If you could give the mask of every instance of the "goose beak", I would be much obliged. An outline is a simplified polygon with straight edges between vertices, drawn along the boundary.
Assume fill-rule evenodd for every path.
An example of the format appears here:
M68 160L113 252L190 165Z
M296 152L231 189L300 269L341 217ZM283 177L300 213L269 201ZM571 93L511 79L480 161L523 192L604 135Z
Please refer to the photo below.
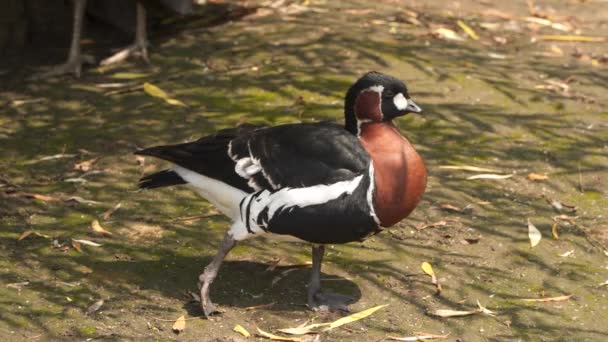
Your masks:
M411 113L418 113L418 114L422 113L422 109L411 99L407 99L407 105L405 109L406 112Z
M408 113L422 113L422 109L410 98L410 99L405 98L405 97L402 93L398 93L393 99L393 101L396 107L400 112L401 115L404 115Z

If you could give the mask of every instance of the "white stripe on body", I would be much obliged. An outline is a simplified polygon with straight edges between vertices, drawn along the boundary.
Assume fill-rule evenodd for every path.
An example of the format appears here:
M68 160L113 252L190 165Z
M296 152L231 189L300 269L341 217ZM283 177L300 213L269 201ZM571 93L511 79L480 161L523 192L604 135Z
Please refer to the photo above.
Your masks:
M317 185L309 187L299 188L284 188L275 192L271 192L267 190L248 195L246 199L242 202L241 209L240 220L246 220L249 218L248 226L253 233L264 232L267 228L265 224L271 221L274 215L284 210L288 210L295 207L301 208L309 206L323 204L336 199L345 194L348 195L352 194L359 185L364 175L360 175L350 180L343 181L328 185ZM231 231L236 240L247 238L251 234L247 229L247 222L243 222L232 226ZM258 223L258 216L267 208L267 221Z

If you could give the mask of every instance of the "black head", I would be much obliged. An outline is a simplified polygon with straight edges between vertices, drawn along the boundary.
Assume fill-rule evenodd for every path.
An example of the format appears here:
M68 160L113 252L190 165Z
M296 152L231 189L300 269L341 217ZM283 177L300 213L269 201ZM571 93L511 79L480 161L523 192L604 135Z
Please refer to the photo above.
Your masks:
M345 128L355 134L358 134L358 124L365 122L376 122L389 121L397 117L405 115L409 113L421 113L422 111L409 96L407 88L403 82L391 76L377 72L369 72L358 80L347 92L345 102Z

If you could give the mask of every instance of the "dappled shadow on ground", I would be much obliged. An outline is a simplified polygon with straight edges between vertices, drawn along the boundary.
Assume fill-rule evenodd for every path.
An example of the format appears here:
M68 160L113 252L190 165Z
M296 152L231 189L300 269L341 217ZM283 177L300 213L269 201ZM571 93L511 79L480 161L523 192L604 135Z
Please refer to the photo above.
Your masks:
M564 60L541 59L524 50L508 51L512 59L489 59L486 47L471 42L449 43L424 34L426 29L401 23L394 34L371 20L387 20L391 8L379 4L375 13L332 16L320 10L288 15L254 13L245 19L210 28L186 22L172 35L160 36L152 53L152 68L129 63L102 71L90 70L79 80L64 78L25 84L18 78L7 78L1 95L0 138L1 220L6 229L1 233L2 273L6 283L31 282L20 290L0 288L3 328L30 337L22 328L51 336L67 336L119 338L171 337L170 331L158 331L154 317L171 318L185 309L192 316L200 315L184 291L194 290L197 277L212 255L229 221L219 217L179 221L171 219L209 212L210 206L183 188L135 192L136 179L163 166L159 162L137 159L130 153L143 146L189 140L245 121L268 124L341 118L343 95L358 75L373 68L405 79L412 95L426 111L424 117L408 117L397 124L426 159L431 179L425 198L413 216L390 230L365 242L329 248L324 274L326 287L358 297L360 308L382 303L394 304L369 325L369 335L408 334L418 330L445 331L464 339L538 338L551 330L566 338L577 336L600 340L606 333L592 323L605 301L596 285L603 280L600 250L589 243L588 229L606 230L602 209L608 204L605 192L607 121L599 105L606 76L588 67L564 66ZM213 288L212 296L227 312L220 319L224 327L215 331L202 321L192 323L216 337L229 336L233 322L284 327L309 317L304 304L309 268L286 269L310 260L307 244L260 239L246 242L231 254ZM542 196L578 205L577 226L560 225L561 239L549 241L554 210ZM572 98L536 87L544 77L563 79L573 76L596 102ZM477 316L463 319L435 319L426 314L435 308L475 308L476 299L499 313L497 318ZM516 176L502 181L466 180L468 173L443 169L438 166L463 164L489 168L503 174L514 172ZM88 236L90 222L120 201L123 207L100 223L116 235L101 239ZM140 91L142 82L153 82L189 107L171 106ZM431 261L445 287L440 296L419 269L421 261ZM520 299L567 294L576 294L570 301L545 306L522 303ZM525 219L529 218L542 230L545 240L530 250ZM104 242L102 247L83 246L83 254L71 247L71 237ZM84 317L87 306L100 297L107 301L101 313ZM472 213L449 213L439 207L441 203L472 207ZM550 174L550 180L537 184L524 177L531 172ZM74 169L76 163L99 157L90 172ZM90 205L63 201L73 195L101 202ZM341 331L329 336L335 340L359 338L353 332ZM49 236L16 239L28 228ZM59 200L30 199L24 193L53 195ZM449 21L443 15L430 12L424 18L437 22ZM415 228L448 219L446 226L421 230ZM266 266L280 258L278 269L266 272ZM250 313L245 307L273 304ZM556 256L572 249L576 258ZM40 160L60 153L59 158Z

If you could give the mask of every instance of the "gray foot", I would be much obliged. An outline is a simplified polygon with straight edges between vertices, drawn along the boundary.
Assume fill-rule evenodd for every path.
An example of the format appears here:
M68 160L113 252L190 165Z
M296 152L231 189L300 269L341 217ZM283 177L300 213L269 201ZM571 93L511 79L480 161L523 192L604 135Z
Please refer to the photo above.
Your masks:
M329 311L336 311L351 312L348 306L354 302L354 298L347 296L339 294L320 292L316 292L309 300L308 306L311 310L316 311L328 312Z
M68 74L72 74L78 78L80 77L83 64L95 64L95 58L89 55L80 55L82 56L67 61L66 63L52 67L51 69L45 72L39 73L29 77L29 80L37 80L60 76Z

